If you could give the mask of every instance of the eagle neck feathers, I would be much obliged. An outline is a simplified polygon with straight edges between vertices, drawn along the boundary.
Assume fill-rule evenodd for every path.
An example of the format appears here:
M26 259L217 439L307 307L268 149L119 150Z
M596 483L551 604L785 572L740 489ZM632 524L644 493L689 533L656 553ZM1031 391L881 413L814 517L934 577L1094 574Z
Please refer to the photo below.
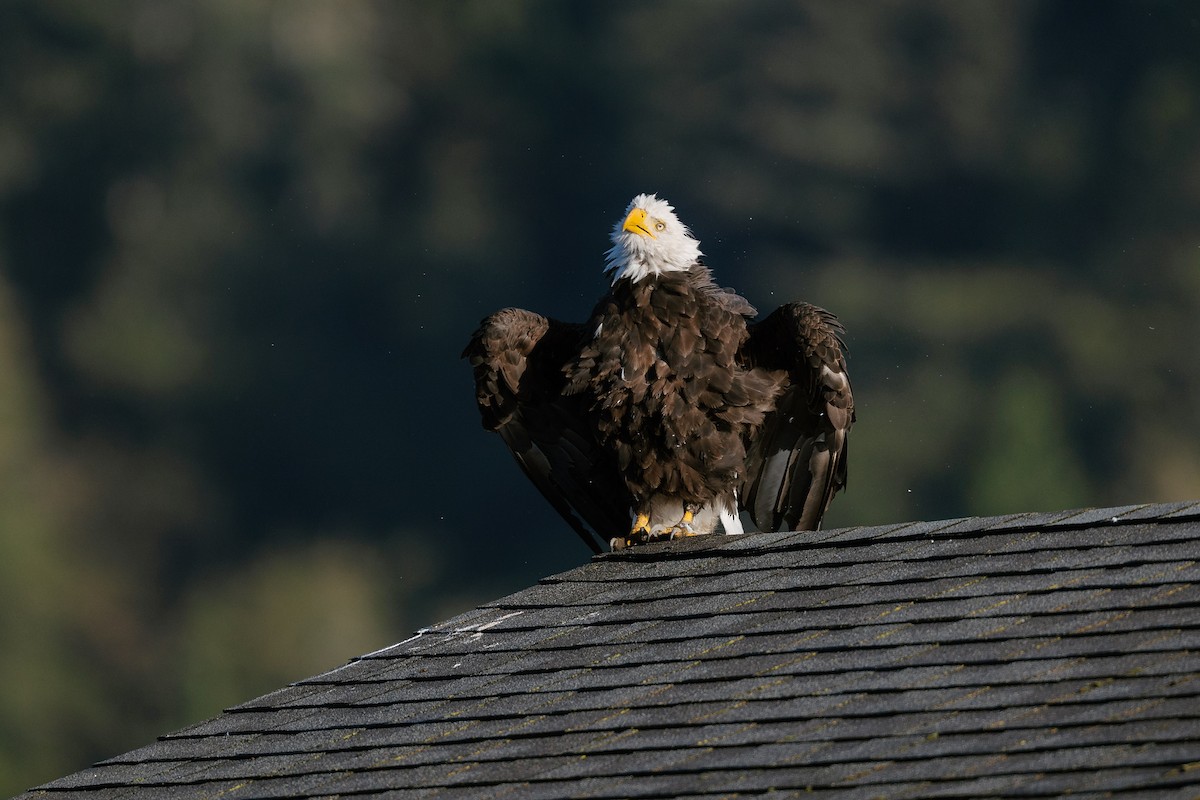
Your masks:
M677 237L669 241L648 239L638 236L618 237L616 242L606 253L605 272L610 273L613 286L623 279L636 283L650 277L690 271L700 266L701 251L697 240L688 236Z

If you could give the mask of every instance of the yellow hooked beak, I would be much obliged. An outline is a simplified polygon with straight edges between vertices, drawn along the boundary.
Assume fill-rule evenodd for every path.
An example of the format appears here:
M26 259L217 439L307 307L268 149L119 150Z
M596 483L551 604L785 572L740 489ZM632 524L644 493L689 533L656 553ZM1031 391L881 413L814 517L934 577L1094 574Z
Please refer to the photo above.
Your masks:
M634 208L627 216L622 226L623 231L649 236L651 238L657 238L646 224L647 213L644 209L638 208Z

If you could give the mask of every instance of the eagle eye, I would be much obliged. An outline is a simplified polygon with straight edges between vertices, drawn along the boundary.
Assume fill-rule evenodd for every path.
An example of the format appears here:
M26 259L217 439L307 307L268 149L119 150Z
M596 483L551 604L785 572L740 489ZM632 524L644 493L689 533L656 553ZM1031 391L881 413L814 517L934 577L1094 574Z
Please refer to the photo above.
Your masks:
M666 224L660 220L655 222L655 229L660 232L666 230Z

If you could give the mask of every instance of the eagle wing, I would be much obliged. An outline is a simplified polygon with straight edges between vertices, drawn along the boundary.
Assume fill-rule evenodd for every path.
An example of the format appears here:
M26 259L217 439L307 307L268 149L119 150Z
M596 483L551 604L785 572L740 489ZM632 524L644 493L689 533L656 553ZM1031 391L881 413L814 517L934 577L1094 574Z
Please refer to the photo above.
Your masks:
M816 530L834 494L846 486L848 434L855 419L853 396L845 362L844 329L832 313L804 302L783 305L763 320L749 325L749 336L740 353L745 366L787 372L774 412L768 414L756 437L749 444L740 504L751 516L759 530Z
M477 400L484 428L498 432L529 479L594 552L601 553L601 544L628 532L631 498L610 455L602 451L586 423L586 400L578 395L563 395L566 379L562 367L578 350L584 326L549 319L528 311L509 308L485 318L462 354L473 366Z

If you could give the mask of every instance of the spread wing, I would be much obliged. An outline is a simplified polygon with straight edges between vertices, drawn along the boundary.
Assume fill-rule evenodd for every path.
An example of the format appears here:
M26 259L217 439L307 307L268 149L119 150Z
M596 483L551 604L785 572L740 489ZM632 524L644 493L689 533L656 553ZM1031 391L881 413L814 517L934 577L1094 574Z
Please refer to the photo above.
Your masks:
M477 400L484 428L498 432L527 476L594 552L601 553L601 545L628 532L632 500L611 456L599 448L585 421L586 407L584 398L578 395L563 396L565 361L577 353L584 326L556 321L519 309L505 309L483 320L462 354L473 366Z
M749 325L749 337L740 355L747 366L784 371L788 374L774 411L768 415L748 451L741 503L761 530L816 530L834 494L846 486L848 433L855 418L853 397L845 360L844 329L833 314L806 303L786 304L758 323Z

